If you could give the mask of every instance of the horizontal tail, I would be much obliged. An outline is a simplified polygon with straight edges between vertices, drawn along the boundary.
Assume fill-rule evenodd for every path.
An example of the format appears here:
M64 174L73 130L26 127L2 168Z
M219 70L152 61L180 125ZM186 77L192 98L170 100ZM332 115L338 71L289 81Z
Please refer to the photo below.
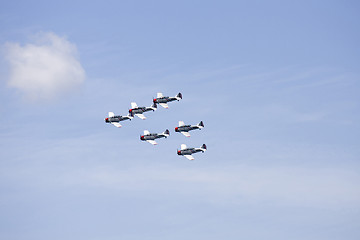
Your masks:
M157 105L155 102L149 107L144 108L147 109L144 111L152 111L150 110L155 111L157 110Z

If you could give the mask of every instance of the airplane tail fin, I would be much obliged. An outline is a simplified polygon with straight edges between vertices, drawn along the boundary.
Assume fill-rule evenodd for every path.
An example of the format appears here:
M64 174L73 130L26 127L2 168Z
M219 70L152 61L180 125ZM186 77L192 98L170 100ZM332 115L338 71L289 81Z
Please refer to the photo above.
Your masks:
M178 100L182 99L182 94L179 92L176 97Z
M202 121L197 125L199 128L203 128L204 126L203 121Z
M170 131L167 129L162 133L166 136L164 137L168 137L170 135Z
M152 106L150 107L154 112L157 108L157 104L154 102Z
M130 120L134 118L132 114L129 113L126 117Z
M204 144L199 148L204 152L207 150L207 146Z

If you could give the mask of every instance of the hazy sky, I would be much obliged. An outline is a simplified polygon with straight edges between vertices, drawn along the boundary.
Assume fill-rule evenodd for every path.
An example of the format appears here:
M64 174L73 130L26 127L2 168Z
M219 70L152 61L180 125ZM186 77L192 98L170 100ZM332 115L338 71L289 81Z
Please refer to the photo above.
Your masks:
M0 239L13 240L87 240L230 239L319 240L360 238L360 27L360 4L356 1L89 1L0 1ZM157 111L146 113L147 120L135 119L123 122L120 129L105 124L104 119L109 111L125 116L133 100L140 106L150 106L158 91L170 96L183 93L183 101L169 103L169 110L159 107ZM193 131L190 139L173 131L180 120L193 125L204 120L205 128L201 131ZM168 128L170 132L169 139L159 139L157 147L138 140L143 131L161 132ZM194 154L195 162L175 154L182 143L195 148L207 143L208 152Z

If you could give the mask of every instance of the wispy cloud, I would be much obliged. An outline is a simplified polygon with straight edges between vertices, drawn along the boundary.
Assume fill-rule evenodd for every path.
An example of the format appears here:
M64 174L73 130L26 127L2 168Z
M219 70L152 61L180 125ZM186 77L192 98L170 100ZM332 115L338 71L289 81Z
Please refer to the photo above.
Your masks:
M75 88L85 81L85 72L77 57L77 50L76 46L65 38L50 32L51 33L39 33L34 39L34 43L29 43L22 46L18 43L12 43L10 42L5 44L5 59L9 62L10 72L8 82L8 86L18 89L22 93L29 99L34 100L46 100L54 98Z
M304 167L252 167L245 165L230 166L215 169L211 167L201 169L193 169L174 167L167 165L159 165L152 167L132 167L128 168L121 165L100 164L96 166L90 163L91 166L63 166L58 169L46 167L48 163L43 162L35 166L16 169L17 174L8 174L12 169L3 169L2 179L14 183L20 181L20 185L32 186L38 189L59 188L59 187L88 189L92 191L108 189L115 193L118 192L131 194L142 193L151 193L148 197L154 197L160 195L164 196L171 192L181 198L194 198L215 204L262 204L267 203L277 205L317 207L334 209L339 208L356 208L360 199L360 192L358 187L355 183L359 181L359 175L353 170L346 168L316 168L312 169ZM43 179L50 179L44 183Z
M328 208L339 207L339 205L352 207L356 206L360 198L359 190L353 181L360 177L350 170L328 169L285 168L271 168L263 169L244 166L239 166L217 170L211 169L204 171L184 169L161 168L131 169L121 171L105 166L93 169L74 173L74 177L70 175L59 177L63 184L108 188L120 190L162 192L166 192L175 187L179 195L185 197L189 195L219 203L231 202L235 204L269 202L288 205L321 207ZM141 176L134 180L133 176Z
M327 115L324 111L320 112L302 112L294 109L289 106L283 105L277 105L273 104L265 107L264 110L267 116L275 116L280 119L287 121L294 122L318 122L323 120Z

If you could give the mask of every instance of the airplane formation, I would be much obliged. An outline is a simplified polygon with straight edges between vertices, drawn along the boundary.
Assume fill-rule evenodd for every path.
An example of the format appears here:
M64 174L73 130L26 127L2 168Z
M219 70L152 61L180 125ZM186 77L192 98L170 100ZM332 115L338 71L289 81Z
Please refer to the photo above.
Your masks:
M109 112L107 118L105 118L105 122L113 125L119 128L123 126L119 123L122 121L129 120L131 121L135 116L141 119L145 120L146 118L143 113L150 111L154 111L153 112L157 110L157 103L164 108L167 109L169 108L168 103L174 101L180 101L182 98L182 94L178 93L175 97L171 97L165 96L161 93L157 93L157 97L153 99L153 104L149 107L139 107L135 102L131 102L131 108L126 116L116 115L112 112ZM145 141L153 145L157 145L156 139L165 138L170 137L170 132L167 128L164 132L160 133L151 133L147 130L144 130L144 134L140 136L140 141ZM204 153L207 149L205 144L198 148L188 148L185 144L181 144L181 149L177 151L177 155L186 157L189 160L194 160L193 154L199 152ZM196 125L185 125L184 121L179 121L179 126L175 127L175 131L183 134L184 136L189 137L191 136L189 132L190 131L197 129L201 130L204 126L203 121L201 121Z

